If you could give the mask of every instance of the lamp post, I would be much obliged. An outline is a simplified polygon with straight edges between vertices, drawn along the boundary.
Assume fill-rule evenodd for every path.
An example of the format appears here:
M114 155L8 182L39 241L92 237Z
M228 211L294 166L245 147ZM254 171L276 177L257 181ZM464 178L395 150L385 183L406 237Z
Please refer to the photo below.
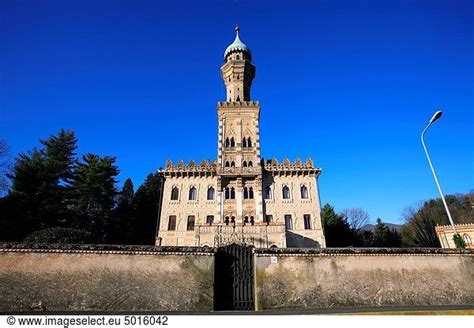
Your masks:
M447 214L449 220L451 225L452 225L455 235L458 234L453 221L443 193L439 182L433 166L424 141L424 135L428 128L437 120L442 116L442 111L439 110L435 112L427 125L423 130L421 134L421 141L427 158L434 178Z

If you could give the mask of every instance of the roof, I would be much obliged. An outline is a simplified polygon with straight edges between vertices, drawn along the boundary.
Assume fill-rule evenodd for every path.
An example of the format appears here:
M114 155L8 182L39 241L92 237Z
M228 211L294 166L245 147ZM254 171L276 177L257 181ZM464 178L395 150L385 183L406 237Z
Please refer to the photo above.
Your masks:
M226 58L229 53L236 51L244 51L248 53L251 57L251 52L249 47L240 40L239 33L239 29L238 25L235 29L236 33L236 36L232 44L229 45L226 49L224 54L224 58Z

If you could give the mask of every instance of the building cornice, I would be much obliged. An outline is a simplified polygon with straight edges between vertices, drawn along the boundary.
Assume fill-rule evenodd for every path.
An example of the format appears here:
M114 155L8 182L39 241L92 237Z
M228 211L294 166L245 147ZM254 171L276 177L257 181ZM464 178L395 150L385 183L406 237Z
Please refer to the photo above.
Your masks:
M165 169L158 170L158 173L165 175L171 175L180 173L185 174L183 173L194 174L215 175L217 170L217 162L215 159L214 161L202 160L198 165L194 160L190 160L190 162L186 165L183 160L179 160L177 164L173 164L171 160L167 160Z
M274 158L271 160L267 160L264 165L264 170L275 173L289 173L293 172L300 173L309 173L318 175L322 172L322 168L314 167L313 159L308 158L304 164L299 158L296 158L295 162L291 163L288 158L285 158L281 164Z

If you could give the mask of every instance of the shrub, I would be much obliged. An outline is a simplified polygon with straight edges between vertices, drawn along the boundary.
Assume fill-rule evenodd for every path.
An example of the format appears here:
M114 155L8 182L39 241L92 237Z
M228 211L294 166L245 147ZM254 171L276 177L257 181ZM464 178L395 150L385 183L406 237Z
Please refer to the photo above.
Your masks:
M89 231L84 230L69 228L53 227L55 228L50 228L36 231L27 236L24 240L25 243L90 243L94 242L93 236Z
M453 236L453 240L456 246L456 248L461 249L465 249L466 247L465 241L463 239L460 235L459 233L458 233Z

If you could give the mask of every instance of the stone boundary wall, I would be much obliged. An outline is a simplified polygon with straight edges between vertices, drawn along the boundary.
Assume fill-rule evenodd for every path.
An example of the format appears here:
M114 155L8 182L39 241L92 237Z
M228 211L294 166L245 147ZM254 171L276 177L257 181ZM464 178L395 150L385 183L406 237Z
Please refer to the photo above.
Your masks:
M0 312L29 311L198 311L207 312L213 310L214 250L210 248L194 248L137 246L83 245L38 245L0 244Z
M214 307L214 268L216 248L103 245L38 244L32 245L8 243L0 243L0 313L27 311L150 311L211 312ZM474 305L474 250L407 248L403 249L335 248L313 249L277 249L254 249L255 263L256 309L261 310L301 309L341 307L414 306L447 305Z
M298 309L352 307L397 306L401 307L443 305L474 305L474 252L465 250L447 249L359 249L347 248L343 249L279 249L255 250L256 278L256 293L258 310Z

